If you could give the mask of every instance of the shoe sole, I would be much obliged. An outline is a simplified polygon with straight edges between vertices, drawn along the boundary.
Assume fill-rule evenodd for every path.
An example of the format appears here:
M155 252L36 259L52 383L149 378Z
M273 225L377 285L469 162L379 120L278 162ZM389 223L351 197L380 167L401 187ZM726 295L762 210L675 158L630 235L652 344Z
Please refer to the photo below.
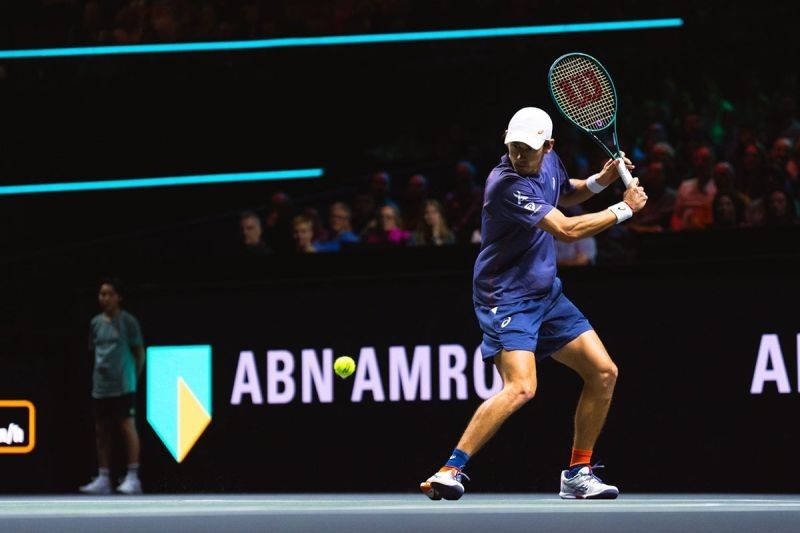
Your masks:
M435 493L446 500L456 500L460 499L464 492L463 489L460 489L456 486L450 486L437 482L431 482L430 484Z
M420 484L420 490L430 499L436 501L442 499L442 496L433 488L429 482L424 482Z
M613 491L605 491L600 493L588 496L577 496L573 494L565 493L559 493L559 496L563 499L579 499L583 500L596 499L602 499L606 500L615 499L618 497L618 493Z

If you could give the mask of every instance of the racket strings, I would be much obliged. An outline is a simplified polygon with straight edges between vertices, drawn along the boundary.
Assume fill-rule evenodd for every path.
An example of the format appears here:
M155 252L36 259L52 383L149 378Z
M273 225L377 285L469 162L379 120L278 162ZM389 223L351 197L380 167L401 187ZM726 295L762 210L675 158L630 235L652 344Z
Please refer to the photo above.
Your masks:
M582 56L566 58L553 67L550 81L552 90L557 104L565 115L580 126L588 130L601 130L612 124L616 111L616 100L612 84L604 70L596 63Z

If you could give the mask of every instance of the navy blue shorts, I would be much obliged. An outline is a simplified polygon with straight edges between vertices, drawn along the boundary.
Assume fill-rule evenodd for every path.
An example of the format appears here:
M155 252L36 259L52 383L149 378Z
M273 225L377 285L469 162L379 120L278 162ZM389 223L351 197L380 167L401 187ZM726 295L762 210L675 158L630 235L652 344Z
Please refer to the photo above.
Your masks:
M534 352L538 361L550 356L583 333L592 329L587 319L563 293L560 279L556 278L550 293L543 297L491 308L475 303L475 311L483 333L483 341L481 345L482 356L484 360L492 358L502 350L524 350Z

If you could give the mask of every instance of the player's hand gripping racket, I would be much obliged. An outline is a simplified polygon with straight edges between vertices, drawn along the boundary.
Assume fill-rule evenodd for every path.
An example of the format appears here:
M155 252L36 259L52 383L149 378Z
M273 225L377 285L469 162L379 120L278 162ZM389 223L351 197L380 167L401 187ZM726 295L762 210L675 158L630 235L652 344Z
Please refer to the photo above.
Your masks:
M549 90L558 109L564 117L595 140L611 158L617 160L618 172L627 189L631 187L633 179L622 158L618 144L616 123L618 103L615 87L611 78L607 71L595 58L583 53L571 53L559 57L551 66L548 77ZM613 151L597 136L602 132L607 132L613 127L612 141Z

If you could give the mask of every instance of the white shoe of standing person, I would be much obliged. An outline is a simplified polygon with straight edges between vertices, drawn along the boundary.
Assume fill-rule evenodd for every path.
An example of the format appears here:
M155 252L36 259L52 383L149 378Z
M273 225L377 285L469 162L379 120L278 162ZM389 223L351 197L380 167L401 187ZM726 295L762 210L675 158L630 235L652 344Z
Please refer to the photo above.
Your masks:
M80 487L79 489L81 493L96 495L112 494L112 487L110 479L108 476L99 476L89 483Z
M138 477L126 476L122 483L117 487L117 491L123 494L129 495L142 494L142 488L141 483Z

